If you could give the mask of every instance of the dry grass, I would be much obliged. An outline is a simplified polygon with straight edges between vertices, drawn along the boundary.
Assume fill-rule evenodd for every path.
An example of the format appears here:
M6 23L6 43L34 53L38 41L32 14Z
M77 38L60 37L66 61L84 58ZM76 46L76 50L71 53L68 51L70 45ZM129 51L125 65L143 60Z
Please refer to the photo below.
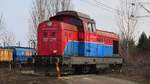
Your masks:
M123 67L123 74L121 75L126 75L122 77L129 78L129 80L137 81L138 82L142 84L150 84L150 53L141 53L137 52L128 57L125 57L125 60L126 62Z

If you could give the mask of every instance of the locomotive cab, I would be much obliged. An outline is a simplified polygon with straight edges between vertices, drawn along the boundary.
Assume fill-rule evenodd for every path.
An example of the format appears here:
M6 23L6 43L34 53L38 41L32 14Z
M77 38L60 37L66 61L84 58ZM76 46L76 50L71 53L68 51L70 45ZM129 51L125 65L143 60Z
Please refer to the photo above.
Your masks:
M72 54L77 55L79 50L76 52L69 51L72 50L75 48L70 48L70 43L66 48L67 43L73 40L80 41L84 41L86 40L84 32L87 31L94 31L91 23L89 22L88 21L90 17L88 15L82 14L72 11L62 11L64 12L59 12L54 16L49 19L50 20L45 21L39 25L38 30L38 55L40 56L44 56L48 57L55 56L74 55ZM85 28L87 28L87 26L89 26L89 30ZM84 46L83 45L82 50L84 50ZM85 20L85 17L87 21L83 21ZM72 43L71 46L73 46ZM89 25L86 24L88 23Z

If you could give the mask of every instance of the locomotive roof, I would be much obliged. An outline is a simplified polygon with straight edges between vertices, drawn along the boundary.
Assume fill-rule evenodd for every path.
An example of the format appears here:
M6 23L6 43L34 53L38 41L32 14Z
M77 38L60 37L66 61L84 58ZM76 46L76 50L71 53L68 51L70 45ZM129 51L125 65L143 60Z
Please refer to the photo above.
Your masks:
M90 16L86 14L80 12L72 11L62 11L60 12L59 12L55 15L58 16L67 15L81 18L85 18L90 19Z

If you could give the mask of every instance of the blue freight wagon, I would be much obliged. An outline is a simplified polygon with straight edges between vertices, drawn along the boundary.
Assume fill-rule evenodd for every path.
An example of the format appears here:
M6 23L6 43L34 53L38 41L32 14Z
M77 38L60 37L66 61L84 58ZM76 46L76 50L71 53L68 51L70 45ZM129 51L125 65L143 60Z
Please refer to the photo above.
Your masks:
M28 63L26 62L32 61L33 56L37 54L36 53L35 49L27 47L9 47L7 48L12 49L13 53L13 62Z

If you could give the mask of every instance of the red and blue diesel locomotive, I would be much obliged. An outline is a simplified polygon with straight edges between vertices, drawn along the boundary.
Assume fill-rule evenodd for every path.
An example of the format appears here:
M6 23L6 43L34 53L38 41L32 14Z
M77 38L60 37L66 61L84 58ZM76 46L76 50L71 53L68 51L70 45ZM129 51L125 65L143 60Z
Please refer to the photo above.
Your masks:
M54 16L50 18L50 19L39 24L38 31L38 47L37 52L38 56L36 56L35 63L39 66L47 65L49 68L49 70L53 70L52 69L53 64L58 63L60 68L60 71L63 72L91 72L96 71L100 69L112 68L116 67L120 67L122 63L122 58L118 56L119 40L119 36L116 34L112 32L103 31L101 30L97 30L95 25L95 21L92 19L87 15L79 12L73 11L61 11L63 12L59 12ZM44 65L39 65L42 64Z

